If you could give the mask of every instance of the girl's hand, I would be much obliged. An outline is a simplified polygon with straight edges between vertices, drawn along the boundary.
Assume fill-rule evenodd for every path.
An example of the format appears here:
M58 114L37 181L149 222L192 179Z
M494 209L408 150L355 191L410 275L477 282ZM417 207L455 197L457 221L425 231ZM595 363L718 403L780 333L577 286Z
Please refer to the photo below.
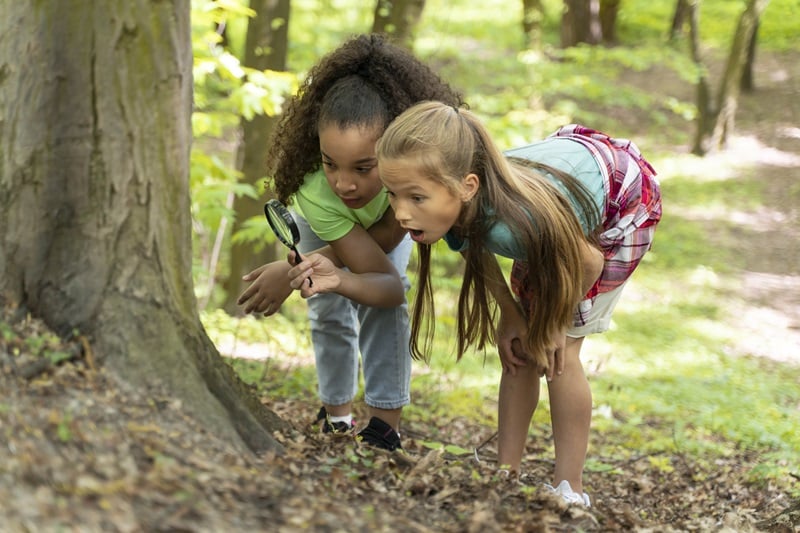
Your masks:
M244 305L244 313L263 313L265 317L276 313L292 291L287 280L287 276L290 266L282 261L275 261L261 266L242 277L243 281L252 281L251 285L240 295L237 301L237 305Z
M292 267L288 272L289 284L292 289L299 290L304 299L319 293L334 292L341 286L341 270L335 266L331 260L322 255L314 253L306 257L301 256L302 261L295 266L295 252L290 252L288 260ZM309 278L313 280L313 284L308 282Z
M496 333L496 340L498 345L498 349L503 371L515 376L518 367L522 367L527 365L527 357L523 348L524 342L527 332L527 323L520 309L516 306L508 306L501 310L500 317Z
M551 381L557 376L562 374L565 366L565 360L566 332L564 331L556 337L547 349L548 366L545 372L545 374L547 381Z

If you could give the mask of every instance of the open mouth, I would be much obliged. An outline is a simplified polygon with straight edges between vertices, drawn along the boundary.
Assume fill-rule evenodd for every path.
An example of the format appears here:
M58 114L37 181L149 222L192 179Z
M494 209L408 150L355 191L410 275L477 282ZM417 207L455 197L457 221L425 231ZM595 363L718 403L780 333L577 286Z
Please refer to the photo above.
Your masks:
M424 232L420 230L409 229L408 231L411 238L416 242L422 242L424 238Z

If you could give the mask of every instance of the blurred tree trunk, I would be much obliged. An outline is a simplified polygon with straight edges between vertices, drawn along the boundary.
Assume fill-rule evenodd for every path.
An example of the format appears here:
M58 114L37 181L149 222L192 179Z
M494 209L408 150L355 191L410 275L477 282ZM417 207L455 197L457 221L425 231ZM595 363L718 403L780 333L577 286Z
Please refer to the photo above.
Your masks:
M383 33L389 36L393 42L410 50L413 46L414 32L421 18L425 4L425 0L377 0L372 30L373 33Z
M701 154L701 149L699 144L703 139L701 132L706 132L711 129L708 124L713 119L713 111L711 99L711 91L708 78L708 73L703 62L700 50L699 19L700 14L699 7L700 0L679 0L683 10L682 18L684 22L688 17L690 32L690 51L697 75L696 89L697 127L693 150L693 153Z
M695 9L695 2L687 0L677 0L672 20L672 22L669 34L669 40L672 41L676 39L682 32L687 19L691 19L692 14Z
M756 53L759 24L759 20L757 20L747 51L747 56L741 79L740 88L743 92L751 92L755 90L755 82L753 73Z
M242 450L281 450L271 432L286 425L265 407L219 355L199 320L192 284L189 185L189 157L191 141L192 67L189 0L130 2L96 0L92 2L4 2L0 16L0 105L4 112L0 130L0 292L65 337L77 330L89 339L97 361L122 380L157 397L173 396L209 431Z
M593 45L599 44L602 40L602 30L599 17L600 0L564 0L564 10L562 15L561 34L561 45L565 48L582 43Z
M621 0L600 0L599 14L602 37L602 41L607 44L613 44L617 42L616 29L616 22Z
M248 22L243 65L258 70L285 71L287 62L288 35L290 0L251 0L250 6L257 14ZM242 174L241 180L252 185L257 190L262 190L265 179L265 165L264 156L269 137L279 118L260 113L250 120L242 119L241 126L242 136L237 153L237 168ZM259 253L254 253L252 244L231 242L228 275L223 284L225 295L224 309L233 316L241 311L235 303L243 288L241 277L259 265L280 259L275 246L267 246ZM234 200L233 207L236 217L230 234L235 235L247 220L253 217L263 217L263 198L254 199L246 196L237 196Z
M542 38L542 23L545 14L543 5L541 0L523 0L523 18L522 23L525 40L525 48L532 50L541 50L543 45Z
M698 124L692 153L702 155L725 147L729 136L735 130L735 117L741 85L742 76L747 60L748 51L761 14L770 0L748 0L745 9L740 17L722 77L720 81L720 86L716 99L711 95L704 73L698 85ZM705 71L700 58L698 29L696 22L692 24L692 55L700 73ZM698 9L695 4L694 11Z

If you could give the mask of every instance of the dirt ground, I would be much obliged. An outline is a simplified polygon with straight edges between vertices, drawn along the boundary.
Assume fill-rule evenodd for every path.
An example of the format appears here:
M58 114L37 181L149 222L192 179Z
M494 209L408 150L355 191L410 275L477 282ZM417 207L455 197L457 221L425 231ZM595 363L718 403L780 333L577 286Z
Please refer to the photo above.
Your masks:
M719 228L721 242L733 242L742 262L741 281L742 301L729 310L730 321L742 332L736 352L800 364L800 103L800 67L797 53L777 55L760 54L756 68L757 90L740 98L736 124L736 133L725 152L713 157L723 158L749 169L749 175L766 181L766 201L758 212L734 212L728 217L735 227ZM737 186L734 178L730 186Z
M518 481L497 477L492 460L492 429L455 418L437 428L405 427L404 454L385 454L366 448L348 438L333 439L316 434L296 413L313 413L318 405L312 397L305 403L274 403L270 406L288 420L295 420L295 432L279 437L287 449L282 457L255 457L244 454L206 432L185 415L179 403L169 397L142 396L81 359L23 378L33 360L23 339L43 334L42 324L16 315L7 305L3 320L15 324L0 339L0 532L80 531L93 532L182 531L400 531L404 532L585 531L800 531L799 505L774 487L756 487L745 482L746 474L760 459L746 449L713 465L698 464L691 456L671 457L675 471L665 472L643 456L613 465L625 473L624 477L588 472L586 482L595 497L592 509L570 508L545 493L536 479L546 479L552 465L545 459L525 465L529 476ZM736 237L745 258L741 278L742 301L729 311L744 333L736 351L800 363L800 104L800 55L759 57L759 92L742 99L733 149L716 157L748 157L769 182L769 201L763 212L736 214ZM439 442L464 442L463 434L487 445L466 456L426 448L422 443L435 433Z

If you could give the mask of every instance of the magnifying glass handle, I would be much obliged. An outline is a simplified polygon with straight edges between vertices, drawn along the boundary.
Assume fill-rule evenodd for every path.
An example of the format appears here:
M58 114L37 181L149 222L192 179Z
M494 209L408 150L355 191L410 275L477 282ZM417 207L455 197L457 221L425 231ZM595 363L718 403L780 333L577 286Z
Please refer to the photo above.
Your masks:
M291 249L295 254L295 265L299 265L302 261L302 259L299 252L296 248L296 247L292 246ZM309 283L309 287L313 287L313 282L311 278L309 277L308 279Z

